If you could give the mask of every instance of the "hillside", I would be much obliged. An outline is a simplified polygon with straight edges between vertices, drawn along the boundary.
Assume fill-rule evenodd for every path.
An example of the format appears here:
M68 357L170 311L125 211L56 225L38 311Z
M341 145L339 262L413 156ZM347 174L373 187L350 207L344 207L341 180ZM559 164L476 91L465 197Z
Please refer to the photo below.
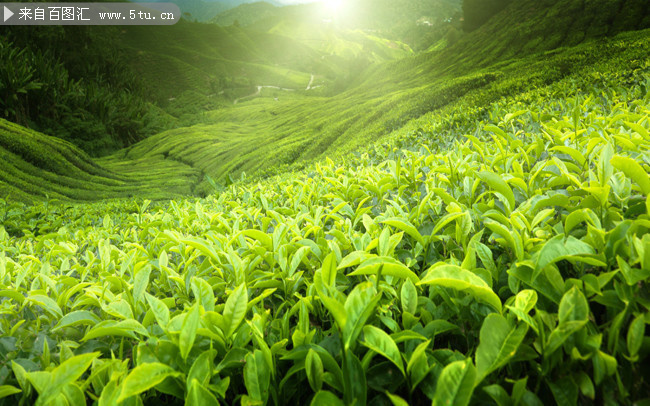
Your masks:
M256 0L183 0L181 1L175 1L183 14L184 19L194 21L205 22L210 20L219 14L244 4L253 2ZM279 3L270 0L270 2L280 5ZM167 0L153 0L162 2Z
M376 63L348 78L339 92L333 94L337 81L315 89L305 90L313 78L307 71L276 76L256 77L263 85L283 77L285 89L265 88L233 106L232 99L253 94L251 89L219 99L216 110L194 114L210 104L192 109L193 103L211 100L206 95L173 100L177 95L192 87L206 91L206 82L215 68L241 69L233 60L250 60L242 66L253 67L255 58L259 58L261 71L274 64L293 64L304 55L313 55L313 61L323 60L317 51L307 45L294 43L285 36L279 36L275 48L266 45L274 35L243 30L237 27L220 27L186 23L173 31L161 26L160 31L131 28L124 42L133 49L148 49L134 58L147 80L172 100L167 101L167 110L181 115L185 108L195 115L187 120L191 125L165 131L101 160L101 165L122 169L131 167L131 162L143 159L152 164L165 166L172 160L189 165L196 173L205 174L220 183L226 183L243 175L267 176L291 168L300 168L316 159L338 156L362 149L370 143L377 142L428 112L447 111L458 106L486 105L505 96L519 93L532 86L544 86L572 75L581 74L591 67L633 61L629 69L639 68L644 60L648 44L646 32L607 41L586 39L583 44L540 53L522 52L518 58L502 59L492 66L476 69L483 64L471 45L482 41L497 26L513 26L507 22L510 15L504 12L458 43L442 51L434 51L382 63ZM213 187L207 179L201 177L200 185L191 189L198 193L209 193ZM512 15L518 18L519 13L532 7L532 2L519 2ZM291 47L296 53L277 56L274 50ZM548 6L537 10L543 15L555 8ZM544 29L551 30L555 22L549 22ZM164 81L164 77L175 77L174 82ZM316 77L316 82L322 86L323 78ZM235 42L239 45L232 47L222 45ZM216 37L224 41L207 40Z
M1 119L0 121L0 197L12 201L29 201L33 199L55 199L61 201L83 201L124 198L136 196L147 196L151 198L167 198L191 194L201 175L199 171L189 166L176 161L160 159L136 159L129 161L122 161L112 166L102 166L72 144L55 137L47 136Z
M400 58L408 54L408 48L397 45L392 42L357 33L345 32L325 27L309 27L308 21L302 27L319 38L318 46L314 46L312 38L281 30L261 31L232 26L222 27L210 24L197 24L182 21L171 27L128 27L121 31L120 41L133 69L140 75L143 85L155 102L168 112L178 117L181 104L202 106L193 110L184 108L195 113L221 107L240 97L250 94L256 86L274 86L293 89L305 89L309 83L312 75L316 75L320 84L334 82L347 74L350 67L362 61L366 64Z
M542 51L548 51L562 47L571 47L593 39L610 37L620 32L650 28L650 2L639 0L591 1L573 0L565 0L561 1L549 0L538 1L524 0L511 2L509 6L482 26L478 35L468 36L461 40L456 49L447 49L439 58L446 61L449 66L453 64L469 64L481 66L487 66L502 60L506 60Z
M135 157L163 151L195 164L215 179L237 178L243 171L249 175L261 171L266 174L274 173L276 166L291 165L298 168L310 161L361 149L370 142L374 142L428 112L460 105L484 105L507 95L516 94L532 86L544 86L571 75L579 74L589 67L621 61L642 61L647 47L647 33L639 33L636 40L594 41L602 37L589 31L589 27L576 25L575 32L583 32L583 44L572 48L562 41L554 44L567 47L543 52L520 52L517 57L495 59L490 67L488 60L475 51L477 43L485 43L496 27L515 27L522 14L536 10L543 16L559 7L548 2L544 7L533 1L524 1L511 6L510 14L504 11L483 27L443 51L434 51L380 64L374 64L353 79L346 92L329 96L325 93L296 93L264 89L258 99L205 114L201 124L194 127L166 132L151 138L129 150L128 156ZM552 31L558 22L532 18L540 31ZM516 46L516 36L506 29L498 39ZM643 26L643 19L636 19L636 24ZM476 67L487 65L483 70Z
M268 2L262 1L243 4L228 10L222 12L216 15L211 21L211 22L221 26L240 25L238 26L248 27L262 20L276 17L282 12L280 8Z
M333 25L340 29L351 30L358 30L395 41L404 42L416 49L425 49L436 41L450 28L452 20L459 20L461 16L461 0L411 0L398 2L383 0L351 0L342 2L334 9L326 2L286 7L275 7L269 3L261 2L245 4L218 14L211 22L224 26L235 24L257 30L267 31L281 29L287 34L302 30L300 25L308 22L311 27L323 24ZM306 37L313 36L310 32Z

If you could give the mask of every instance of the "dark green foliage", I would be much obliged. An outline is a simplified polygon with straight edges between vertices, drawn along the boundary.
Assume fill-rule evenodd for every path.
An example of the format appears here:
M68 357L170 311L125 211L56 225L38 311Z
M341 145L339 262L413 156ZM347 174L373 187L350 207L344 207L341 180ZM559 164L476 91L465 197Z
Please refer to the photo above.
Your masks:
M463 28L468 32L473 31L481 26L493 16L502 10L514 0L463 0L462 8L464 17L464 21Z
M102 155L131 144L144 137L142 118L148 109L143 100L143 92L137 79L127 63L124 55L115 42L115 30L104 27L50 27L13 27L0 37L0 60L3 66L0 86L4 107L0 106L3 117L68 140L93 155Z
M519 0L511 2L503 12L488 21L480 28L459 41L455 47L445 50L441 59L451 64L457 63L487 66L501 60L516 58L533 53L552 50L560 47L577 45L590 40L613 36L622 32L650 28L650 3L644 0L596 0L592 1L574 0Z
M6 118L10 118L20 123L25 124L29 116L28 107L29 103L28 94L33 91L41 88L42 84L35 79L35 70L31 62L30 54L24 49L20 49L13 47L11 43L6 43L0 40L0 71L0 115Z

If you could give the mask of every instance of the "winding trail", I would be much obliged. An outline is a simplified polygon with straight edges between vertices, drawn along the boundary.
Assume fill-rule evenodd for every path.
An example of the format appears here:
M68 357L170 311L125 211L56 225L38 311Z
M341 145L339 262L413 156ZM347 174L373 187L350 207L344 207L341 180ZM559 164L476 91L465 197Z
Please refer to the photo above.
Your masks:
M264 85L258 85L256 92L252 93L252 94L240 97L234 100L233 104L238 104L239 101L250 98L258 96L263 88L269 88L286 91L296 91L296 89L287 88L283 88L278 86ZM313 90L321 86L316 86L312 87L313 82L315 78L314 74L311 74L310 80L305 90Z

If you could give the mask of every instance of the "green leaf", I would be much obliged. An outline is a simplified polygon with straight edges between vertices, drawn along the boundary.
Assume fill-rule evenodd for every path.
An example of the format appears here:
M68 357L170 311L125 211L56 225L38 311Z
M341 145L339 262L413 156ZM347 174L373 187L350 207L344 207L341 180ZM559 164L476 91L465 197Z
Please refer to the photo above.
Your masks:
M334 319L336 324L342 332L347 324L347 315L344 304L341 303L335 299L328 297L321 293L319 296L320 301L325 307Z
M119 397L120 389L117 384L117 379L113 379L107 383L104 387L102 391L98 402L98 406L112 406L117 405L117 401Z
M362 364L353 352L349 350L343 350L346 351L343 370L344 380L344 399L347 404L354 404L362 406L366 406L367 394L367 382L365 372Z
M631 358L636 358L643 343L645 332L645 315L639 315L631 322L628 329L627 338L627 345L629 354Z
M596 395L595 388L591 379L588 374L583 371L580 371L574 374L574 378L579 387L582 394L592 400L594 400Z
M196 359L192 365L188 374L186 383L188 390L189 390L193 380L197 380L200 385L208 385L212 376L213 372L214 359L217 353L216 350L209 350L201 353Z
M381 293L377 293L373 283L367 282L357 284L346 300L344 307L347 316L347 320L342 332L344 344L346 350L352 346L361 332L365 323L372 313L376 312L376 305L381 297Z
M151 295L146 292L145 297L156 320L156 321L161 328L165 329L169 323L170 319L170 313L167 307L164 302Z
M471 272L463 269L456 265L446 264L432 266L418 285L430 284L436 286L441 286L450 288L461 291L466 291L478 299L488 304L501 313L502 304L500 299L488 285L485 281Z
M361 263L355 271L348 274L348 276L367 275L376 275L380 266L382 267L381 274L384 275L388 275L403 279L407 279L414 283L418 283L419 279L416 274L403 264L391 257L379 256L381 257L375 257L368 259Z
M22 392L22 390L10 385L1 385L0 388L0 399Z
M188 245L192 247L216 263L220 263L219 255L212 245L205 240L198 238L189 238L180 240L181 243Z
M267 234L261 231L253 229L248 230L243 230L240 234L248 237L252 239L256 240L261 243L262 246L268 250L273 250L273 245L272 238Z
M508 210L513 210L515 207L515 199L514 194L512 190L508 184L497 174L489 171L483 171L478 174L479 178L485 182L493 189L499 193L505 198L508 205Z
M387 392L385 393L390 400L393 405L394 406L409 406L408 402L399 396Z
M482 388L492 399L498 406L511 406L513 402L511 400L505 389L501 386L497 384L493 384Z
M548 357L561 347L566 340L576 332L582 329L587 323L586 319L581 321L569 321L562 324L553 330L549 336L543 353L544 357Z
M564 235L557 235L546 242L540 251L534 257L535 268L533 276L533 280L537 277L544 267L548 265L564 259L569 259L584 255L590 255L595 253L592 246L572 236L568 236L565 240Z
M245 283L242 283L230 294L226 302L223 314L223 318L224 326L223 330L226 338L231 337L237 330L244 319L247 310L248 294Z
M62 387L61 392L62 397L66 400L67 404L72 405L82 405L86 403L85 394L78 385L74 384L68 384ZM61 399L61 395L60 397L57 399Z
M636 132L644 138L648 139L650 137L650 133L649 132L646 128L641 125L637 123L626 121L624 121L625 126L632 130Z
M415 286L411 280L406 280L402 285L400 297L401 299L402 312L408 312L412 314L416 314L418 303L418 299L417 290Z
M578 387L574 381L570 378L565 378L557 380L556 382L548 382L549 387L558 406L572 406L578 404Z
M521 324L517 328L511 327L506 318L498 314L491 313L485 318L480 331L480 338L479 345L476 352L476 366L479 382L492 372L504 366L515 355L525 336L528 329L526 324Z
M344 402L331 392L327 391L323 391L321 390L313 397L310 406L344 406Z
M403 231L414 239L418 242L424 247L425 245L425 241L423 237L417 229L409 222L405 220L396 217L392 217L385 220L382 222L384 223L399 229L399 230Z
M484 128L485 131L489 131L494 133L506 140L510 140L506 132L500 128L494 125L486 125Z
M72 327L84 324L89 325L93 325L99 323L101 320L97 315L89 311L83 310L77 310L69 313L62 317L57 324L51 331L56 331L60 329L68 327Z
M566 217L564 231L567 236L576 226L582 222L586 222L592 225L597 228L601 228L601 224L600 221L596 215L591 209L586 208L584 209L576 210L572 212Z
M12 360L11 363L13 373L20 386L23 390L27 390L29 386L29 382L27 377L27 373L25 369L19 364Z
M322 281L325 286L331 288L335 287L336 278L337 274L336 257L334 252L331 252L323 261L321 271Z
M55 399L58 394L60 394L63 387L74 382L79 379L97 357L101 355L98 351L93 353L88 353L72 357L59 365L51 373L49 383L38 398L37 405L45 405Z
M193 277L191 284L194 295L206 311L213 311L215 306L215 298L214 293L212 287L208 282L201 278L197 277Z
M50 385L51 381L51 373L44 371L36 371L32 372L29 372L25 374L30 383L36 390L39 394L43 394L47 389Z
M526 289L521 291L516 295L514 307L520 309L525 313L529 313L535 306L537 302L538 298L536 290Z
M236 347L232 347L219 363L216 367L214 371L215 374L219 373L223 370L230 368L238 368L242 366L245 361L245 358L248 353L248 351L242 348Z
M504 239L510 248L514 251L515 255L518 260L522 260L524 257L524 250L522 240L519 234L515 230L511 230L505 227L500 223L493 221L488 221L484 221L484 225L494 233L498 235Z
M289 275L292 276L297 269L304 258L310 251L310 249L308 246L304 246L302 247L301 247L293 254L289 270Z
M134 278L133 293L133 298L136 305L140 302L148 284L151 271L151 266L147 265L136 273Z
M465 215L465 212L454 212L446 215L441 218L436 224L432 232L431 231L431 235L435 235L442 229L447 225L453 221Z
M219 403L216 397L212 393L209 389L208 389L196 379L192 379L189 391L185 400L188 405L206 406L211 405L218 405Z
M385 357L398 367L401 372L405 375L404 366L401 355L396 343L393 340L387 333L380 329L371 325L367 325L363 327L364 339L363 345Z
M582 153L578 150L574 148L566 146L557 146L549 149L549 151L558 151L564 154L571 156L578 165L582 167L586 161L586 159Z
M108 336L119 336L137 339L136 333L146 336L149 335L148 331L137 321L132 319L128 319L117 322L113 320L106 320L98 324L94 327L83 337L81 341L87 341L97 337Z
M183 322L179 338L179 346L181 354L184 360L186 360L193 346L199 325L199 320L200 316L199 311L199 305L197 301L192 307L188 313L187 313Z
M412 389L416 388L419 383L424 379L429 372L429 367L426 352L431 340L427 340L418 345L411 355L407 365L407 372L411 379Z
M101 355L98 351L92 353L88 353L75 356L67 360L55 368L52 372L52 385L57 387L72 383L73 383L82 376L84 372L88 369L94 360Z
M324 369L323 371L323 364L319 355L312 349L310 349L305 360L305 368L308 380L311 387L314 392L318 392L322 389Z
M246 388L250 397L255 400L265 402L268 397L268 392L270 380L270 373L262 352L256 349L255 352L247 354L243 374Z
M610 376L616 373L617 367L617 361L614 357L599 350L597 354L592 358L594 373L594 380L596 385L600 385L606 376Z
M52 299L46 296L42 295L31 295L25 299L29 302L35 303L40 306L47 312L53 316L58 319L62 317L62 312L60 308L56 302Z
M643 194L650 197L650 176L637 161L631 158L615 155L609 162L617 169L633 180L640 188Z
M570 321L584 321L588 320L589 310L589 306L587 300L582 292L574 286L570 290L565 293L560 302L558 315L559 317L559 324L561 325Z
M451 363L444 368L438 380L435 394L432 404L434 406L452 405L455 406L465 406L469 404L475 386L476 376L476 370L470 359L463 361L456 361Z
M162 382L169 377L178 376L182 375L167 365L160 363L145 363L134 368L124 380L121 384L122 388L118 399L118 403L123 401L128 398L144 392Z

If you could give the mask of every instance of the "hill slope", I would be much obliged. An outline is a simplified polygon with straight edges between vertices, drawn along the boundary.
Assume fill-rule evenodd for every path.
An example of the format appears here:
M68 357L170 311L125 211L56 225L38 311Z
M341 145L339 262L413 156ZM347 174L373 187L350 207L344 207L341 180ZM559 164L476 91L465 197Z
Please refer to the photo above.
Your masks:
M137 159L129 161L122 161L112 166L102 166L72 144L55 137L47 136L1 119L0 120L0 197L15 201L50 198L61 200L95 200L132 197L137 196L153 198L170 198L175 196L192 194L194 186L201 176L200 171L176 161L160 159Z
M550 85L527 90L494 103L468 105L417 119L418 131L401 130L384 146L366 147L360 155L341 161L310 165L308 170L259 182L242 182L208 198L137 204L131 201L62 207L13 205L0 226L0 270L3 286L3 361L11 364L3 382L6 404L38 404L54 398L65 404L83 404L85 398L96 398L102 405L120 397L134 403L220 403L295 404L444 404L453 397L462 404L591 404L595 398L606 404L645 404L650 392L650 338L646 329L650 295L649 234L650 63L647 59L635 70L624 59L590 67ZM639 38L629 34L616 40L630 43ZM35 384L66 380L66 386Z
M186 187L181 192L193 190L202 194L212 189L203 174L223 183L243 173L266 176L291 168L295 169L327 156L334 157L363 149L425 114L486 105L503 97L519 93L529 88L547 85L572 75L587 74L594 65L606 70L632 71L643 67L650 39L649 31L641 31L607 39L588 39L578 46L561 48L540 53L523 52L518 58L482 60L472 44L483 41L496 26L509 27L514 25L505 11L457 44L443 51L434 51L371 66L360 75L351 78L344 88L349 90L332 94L331 87L304 90L311 81L306 73L293 84L297 87L291 90L262 88L255 98L242 99L239 103L201 114L199 124L163 132L99 161L102 166L124 174L131 170L139 173L133 162L144 162L154 166L183 165L201 185ZM207 39L206 33L221 33L231 39L254 44L254 34L235 27L228 29L203 25L199 31L188 30L185 38L173 39L173 31L160 31L171 43L167 50L160 48L156 55L166 53L177 61L209 71L214 61L226 55L243 59L266 54L266 63L272 60L273 52L254 47L218 48ZM521 1L511 16L516 19L520 12L534 9L543 16L556 8L550 3L534 8L535 1ZM162 46L151 42L155 36L142 34L133 37L139 48L149 44L154 48ZM511 41L514 47L516 35L505 29L501 39ZM164 76L150 69L152 83L161 83ZM546 21L545 31L555 27L556 21ZM317 51L304 49L300 51L317 56ZM261 52L243 53L247 49L256 49ZM540 17L536 14L529 17L534 21ZM192 42L195 50L187 48ZM215 55L213 60L204 54Z
M586 72L593 66L621 66L629 61L642 61L650 42L647 30L603 42L590 42L580 46L508 61L455 78L428 72L402 78L397 71L390 77L364 82L362 86L332 97L322 97L265 89L257 100L240 103L228 109L222 109L205 114L203 123L192 127L168 131L152 137L130 148L126 156L133 158L166 153L185 162L191 162L211 176L224 180L228 174L236 178L243 170L249 174L261 171L272 174L274 167L293 164L301 165L312 160L362 149L364 145L375 142L426 113L459 105L470 106L485 105L502 97L518 93L532 86L544 86L568 76Z

